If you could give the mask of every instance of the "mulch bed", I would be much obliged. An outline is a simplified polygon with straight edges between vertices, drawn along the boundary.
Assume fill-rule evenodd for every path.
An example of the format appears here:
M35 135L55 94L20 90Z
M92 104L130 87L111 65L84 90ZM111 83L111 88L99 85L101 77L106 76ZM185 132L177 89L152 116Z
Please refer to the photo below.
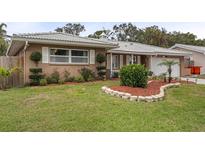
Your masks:
M166 84L167 84L169 83L164 83L164 82L159 80L156 80L152 81L152 82L148 84L146 88L131 87L125 86L115 86L109 87L113 90L122 92L129 93L132 95L139 96L146 96L155 95L160 93L160 87ZM172 81L172 83L174 83L177 81Z

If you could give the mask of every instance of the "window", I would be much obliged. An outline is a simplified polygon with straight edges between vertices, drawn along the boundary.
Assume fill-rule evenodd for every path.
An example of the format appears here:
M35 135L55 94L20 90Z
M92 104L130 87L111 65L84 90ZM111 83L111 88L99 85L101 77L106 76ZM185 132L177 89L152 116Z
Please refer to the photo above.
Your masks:
M75 50L71 50L71 62L74 63L88 63L88 51Z
M59 49L50 49L50 62L57 63L69 63L69 50Z
M73 64L71 63L78 64L87 64L89 61L89 57L88 57L89 55L87 50L68 49L50 49L50 62L53 63L68 63L69 65L69 63Z
M119 55L114 55L113 54L112 59L113 63L112 61L113 65L112 63L113 69L119 69Z

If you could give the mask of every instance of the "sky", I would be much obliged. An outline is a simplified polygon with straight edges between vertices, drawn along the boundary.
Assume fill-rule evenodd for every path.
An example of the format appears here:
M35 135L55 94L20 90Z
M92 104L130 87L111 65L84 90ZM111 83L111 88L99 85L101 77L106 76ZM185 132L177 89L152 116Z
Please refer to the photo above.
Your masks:
M144 28L150 26L156 25L164 28L168 31L174 31L189 32L193 33L198 36L196 37L201 39L205 38L205 22L131 22L134 24L138 27L140 28ZM61 27L65 25L67 23L65 22L7 22L7 31L8 35L16 34L21 33L25 33L44 32L50 32L54 31L57 27ZM108 29L112 29L113 25L122 23L124 22L79 22L84 25L86 29L86 31L81 33L81 36L87 36L90 34L94 33L95 31L103 29L103 28Z

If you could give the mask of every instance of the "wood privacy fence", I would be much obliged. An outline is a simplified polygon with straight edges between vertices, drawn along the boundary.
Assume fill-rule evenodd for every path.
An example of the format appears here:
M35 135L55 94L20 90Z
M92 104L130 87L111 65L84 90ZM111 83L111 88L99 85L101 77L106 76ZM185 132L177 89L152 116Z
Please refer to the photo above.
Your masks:
M8 56L10 57L4 56L0 56L0 67L2 67L8 69L15 67L21 68L20 69L21 71L16 72L12 73L12 75L11 76L6 78L7 79L1 79L0 82L0 87L2 87L2 85L6 85L6 87L18 87L23 86L23 63L22 59L17 56Z

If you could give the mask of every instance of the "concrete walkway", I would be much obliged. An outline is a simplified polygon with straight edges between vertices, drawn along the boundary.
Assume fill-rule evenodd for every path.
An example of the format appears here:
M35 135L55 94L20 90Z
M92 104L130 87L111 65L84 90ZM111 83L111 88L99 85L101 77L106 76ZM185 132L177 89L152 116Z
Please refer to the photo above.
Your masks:
M201 79L189 77L181 77L181 80L186 81L188 80L189 81L193 82L197 84L204 84L205 86L205 79Z

